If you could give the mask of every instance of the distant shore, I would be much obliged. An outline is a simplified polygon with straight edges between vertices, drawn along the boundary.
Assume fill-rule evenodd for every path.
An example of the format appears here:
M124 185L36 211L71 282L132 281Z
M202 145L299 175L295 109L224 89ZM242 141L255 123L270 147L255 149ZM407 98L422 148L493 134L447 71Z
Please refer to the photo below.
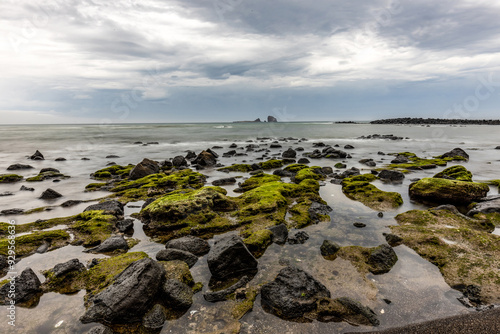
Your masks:
M500 125L500 120L489 120L459 119L450 119L428 118L394 118L392 119L384 119L372 121L371 120L370 124L403 124L422 125L443 124L450 125L448 124L457 125Z

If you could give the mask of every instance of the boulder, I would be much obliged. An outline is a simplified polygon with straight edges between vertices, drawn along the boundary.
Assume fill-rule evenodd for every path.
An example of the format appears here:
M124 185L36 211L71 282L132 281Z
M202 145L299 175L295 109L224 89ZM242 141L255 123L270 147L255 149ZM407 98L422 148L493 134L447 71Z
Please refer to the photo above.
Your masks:
M155 261L149 258L145 258L137 261L128 266L123 272L116 276L112 285L96 295L91 297L88 302L89 306L85 313L80 319L81 323L102 322L113 324L119 323L120 324L140 322L145 314L151 307L155 299L163 284L165 276L165 269Z
M50 188L49 188L43 192L39 198L43 200L51 200L62 197L62 195L56 191Z
M0 289L0 305L10 305L12 299L18 304L29 301L38 295L42 292L41 283L37 276L31 268L25 268L20 275L15 278L15 296L12 298L9 297L11 285L10 281L4 285Z
M55 277L60 277L66 275L67 273L74 272L81 272L86 270L85 266L77 259L76 258L63 263L57 264L51 271Z
M165 246L167 249L169 248L182 250L193 254L199 256L205 255L210 251L210 247L207 241L203 239L193 236L186 236L180 238L171 240L167 242Z
M193 301L193 291L190 287L183 283L175 279L168 279L162 286L162 291L165 297L164 302L171 308L177 310L186 310L192 305Z
M267 122L278 122L276 118L272 116L268 116L267 118Z
M189 252L186 251L173 248L168 248L166 249L160 250L156 255L156 259L159 261L168 261L179 260L185 262L188 266L190 268L198 261L198 257Z
M192 163L202 167L212 167L216 165L217 163L216 157L211 153L208 151L202 151L196 158Z
M372 160L374 159L363 159L359 160L359 163L363 164L370 167L375 167L376 165L375 161Z
M185 157L186 159L191 161L192 160L196 159L196 157L197 157L195 152L193 151L187 151L186 157Z
M280 245L285 244L286 241L288 237L288 229L285 224L280 224L268 228L272 233L272 241Z
M209 269L213 276L217 278L223 279L228 277L246 273L253 273L257 272L257 268L258 262L249 251L241 238L235 235L230 235L224 237L217 241L208 254L207 260Z
M187 167L188 165L188 163L185 157L181 156L177 156L172 159L172 165L177 168L178 167L183 167L181 166Z
M367 262L370 267L370 272L376 275L386 273L390 271L397 261L399 259L391 246L384 244L379 246L372 249L368 258Z
M469 156L463 149L459 148L454 148L454 149L441 155L440 158L450 158L461 157L465 159L465 160L469 160Z
M296 162L299 164L305 164L310 163L310 160L306 158L301 158Z
M291 158L291 159L295 158L297 154L295 150L291 148L289 148L289 149L284 152L283 151L282 157L285 158Z
M7 170L20 170L33 169L34 167L30 165L22 164L13 164L8 167Z
M60 205L63 207L69 207L77 205L83 203L83 201L81 200L69 200L64 202Z
M59 173L61 172L58 169L50 167L45 167L47 168L42 168L39 173L40 174L48 172Z
M224 178L212 181L212 185L217 186L231 185L236 183L237 181L234 177L230 177L228 178Z
M158 163L152 160L145 158L130 171L129 178L131 180L136 180L152 174L155 174L159 172L159 167Z
M29 159L34 160L45 160L45 159L42 153L37 150L34 154L29 157Z
M466 215L471 217L479 213L487 214L494 213L500 213L500 196L496 196L484 201L482 201L475 205L474 206Z
M405 176L402 172L394 170L382 170L378 175L379 178L391 181L402 181L405 177Z
M341 246L334 242L328 240L324 240L320 248L321 255L326 257L327 256L332 256L334 255L340 250Z
M108 253L113 252L117 250L125 250L125 251L129 249L127 242L122 236L114 235L116 236L112 236L105 240L99 245L93 248L86 250L85 251L85 252L92 253Z
M263 286L261 292L261 299L263 306L267 307L272 313L282 318L290 319L303 317L305 313L316 310L318 299L325 297L330 298L330 293L325 286L306 272L295 267L286 267L280 271L275 280Z
M403 155L397 155L396 158L391 161L392 164L404 164L409 162L410 161L408 157Z
M466 205L479 200L484 197L485 197L489 190L489 187L485 184L437 178L424 178L409 185L409 194L412 199L428 201L437 203L448 204Z
M20 214L24 212L24 209L14 208L12 209L7 209L0 211L0 214L5 215L15 215Z
M59 157L54 160L58 162L64 161L68 160L67 159L63 157Z
M25 187L27 186L22 185L20 189L20 191L33 191L36 189L29 187Z
M100 203L91 205L87 207L84 211L102 210L107 214L111 214L117 216L122 216L124 213L124 209L123 204L115 200L109 200L111 201L107 201Z
M130 218L126 218L128 219L125 219L116 223L116 227L120 233L125 233L132 230L134 226L134 220Z
M446 179L463 181L472 182L472 173L469 171L463 166L459 165L455 165L447 168L440 172L435 175L434 174L434 178L442 178Z
M164 307L159 304L155 304L155 306L149 311L145 315L142 320L142 324L146 329L155 331L159 331L163 327L164 323L167 319L165 313Z

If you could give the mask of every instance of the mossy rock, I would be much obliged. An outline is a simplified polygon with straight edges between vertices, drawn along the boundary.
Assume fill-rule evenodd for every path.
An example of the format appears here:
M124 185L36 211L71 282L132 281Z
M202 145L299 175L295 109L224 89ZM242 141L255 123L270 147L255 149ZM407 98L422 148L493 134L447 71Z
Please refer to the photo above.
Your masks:
M390 226L392 233L402 238L405 245L411 248L421 256L436 265L441 272L445 280L450 286L459 288L471 285L481 285L481 300L485 303L492 303L496 304L500 302L500 274L497 270L500 266L500 237L490 233L494 227L490 221L479 219L472 219L447 210L430 209L425 211L412 210L396 216L397 226Z
M349 261L356 267L359 272L365 275L369 273L377 274L383 274L389 272L396 263L398 259L391 247L387 245L382 245L370 248L358 246L351 246L341 247L334 257L334 258L339 257ZM385 253L384 257L377 255L381 253Z
M344 179L342 182L342 191L348 198L359 201L370 208L379 211L385 211L395 209L403 204L403 200L400 194L396 192L386 192L379 189L370 183L377 178L372 174L364 174Z
M422 158L418 157L415 153L409 152L401 152L399 153L390 153L390 155L400 155L405 156L409 159L409 163L394 164L390 164L384 167L384 169L412 170L435 168L437 166L446 166L448 162L452 161L461 160L467 160L462 157L449 157L443 158L437 157L429 158Z
M413 199L446 204L455 204L466 205L485 197L489 190L488 185L480 183L436 178L424 178L410 185L409 190L410 197Z
M260 162L259 165L263 170L266 170L279 168L283 167L285 163L284 162L283 160L279 160L273 159L264 162Z
M1 174L0 177L0 184L3 183L13 183L21 181L23 178L24 177L16 174Z
M72 243L81 244L86 247L96 246L111 236L117 219L114 215L107 215L101 210L99 211L87 211L75 216L75 221L71 224L70 228L75 234L75 241Z
M272 175L263 173L259 173L259 174L253 176L246 180L241 184L239 189L241 192L245 192L256 188L266 183L278 181L282 181L280 177L276 175Z
M218 171L229 172L240 172L244 173L249 172L253 170L252 166L248 164L235 164L233 165L224 167L217 169Z
M260 286L255 287L250 287L245 290L244 294L244 298L240 299L234 299L231 311L231 314L234 319L237 320L241 319L244 315L251 311L253 308L254 303L260 291Z
M295 174L301 170L307 168L308 168L308 166L304 164L292 164L285 167L284 170Z
M65 230L55 230L51 231L39 231L29 234L15 237L15 249L16 257L21 257L29 255L36 251L41 246L45 243L49 244L49 251L65 246L69 243L70 236ZM4 238L0 240L0 255L8 255L8 248L11 244L9 243L10 239Z
M165 268L166 272L166 280L170 279L174 279L186 284L191 287L193 287L196 285L193 278L188 265L183 261L177 260L172 261L158 261Z
M326 177L318 172L321 170L321 167L315 166L310 167L304 168L299 170L295 176L294 179L296 183L299 183L306 179L319 180L324 180L325 178Z
M45 171L47 172L40 173L36 176L32 177L26 179L27 182L40 182L51 179L67 179L71 176L67 176L59 172L51 171Z
M457 165L447 168L433 176L436 178L452 179L460 181L472 182L472 173L465 168L466 167L459 165Z
M113 165L99 170L90 175L92 176L91 177L98 180L107 179L113 178L113 176L117 176L122 178L127 177L130 173L130 171L136 166L130 164L126 166L117 165Z
M107 183L89 183L85 188L85 190L90 192L92 191L96 191L100 190L108 185Z
M16 225L16 233L23 233L51 228L58 225L69 225L76 220L75 216L69 216L71 217L55 218L46 220L42 220L35 222L24 224ZM6 237L8 234L8 226L12 226L7 223L0 223L0 237Z
M255 257L260 257L264 253L266 249L272 242L272 237L273 233L267 229L263 229L253 233L247 238L243 240L245 244Z

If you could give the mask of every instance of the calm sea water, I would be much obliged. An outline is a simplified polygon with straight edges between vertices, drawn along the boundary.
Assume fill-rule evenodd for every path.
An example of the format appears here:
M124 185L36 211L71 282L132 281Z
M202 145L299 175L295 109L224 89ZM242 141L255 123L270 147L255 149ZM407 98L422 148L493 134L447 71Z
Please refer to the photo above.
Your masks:
M356 149L349 152L354 158L347 161L347 165L369 170L357 161L363 158L374 158L379 166L389 162L390 157L376 155L380 150L385 153L411 151L423 157L436 156L457 147L465 149L471 157L466 167L473 172L476 180L500 179L500 150L494 150L500 143L500 131L495 126L405 126L358 124L323 123L257 123L182 124L70 125L0 126L0 173L8 173L6 168L13 163L31 164L35 169L15 172L27 177L36 175L41 168L54 167L72 178L58 182L0 184L0 193L13 192L12 196L0 197L0 210L16 208L31 209L53 204L54 210L28 215L0 216L0 221L14 219L20 224L42 219L72 215L81 212L88 204L67 208L57 206L68 199L96 199L108 194L104 192L85 193L83 188L92 181L89 174L113 161L118 164L138 163L145 157L159 161L185 154L186 150L198 151L215 146L223 146L216 152L223 153L233 141L242 146L261 137L278 138L282 137L307 138L304 142L290 141L282 143L283 149L273 152L278 154L289 147L301 146L311 152L313 142L321 141L326 144L353 145ZM384 242L382 232L387 232L396 214L415 208L426 208L409 200L407 190L411 179L436 174L436 170L411 173L400 186L375 182L380 189L401 192L405 203L399 210L387 213L381 220L372 209L344 197L339 186L328 183L321 188L321 195L333 209L331 222L305 228L311 238L303 245L271 246L259 261L260 272L254 280L258 283L272 280L284 262L292 263L310 272L327 286L335 297L350 296L370 306L379 314L382 328L468 312L455 298L461 294L449 288L435 267L404 246L395 248L400 260L390 273L378 276L360 277L351 265L340 260L326 262L319 254L319 247L324 239L334 240L342 245L376 246ZM75 295L66 296L53 293L45 294L37 307L30 309L18 308L18 325L13 331L0 316L0 332L19 333L84 333L93 325L81 325L77 319L84 313L83 299L84 291ZM370 330L368 328L358 328L342 323L317 323L305 324L289 323L264 312L258 298L253 311L242 318L242 333L322 333ZM162 333L207 333L227 326L231 322L221 310L223 303L212 304L204 302L202 294L198 293L192 308L181 318L166 323ZM68 246L45 254L37 254L21 260L18 265L18 270L29 267L38 272L51 268L56 264L77 257L83 262L99 256L82 253L83 247ZM144 235L140 222L136 221L134 238L142 240L132 251L144 251L153 257L164 246L152 242ZM191 270L196 280L207 284L210 277L204 257ZM390 134L410 138L401 141L356 139L371 134ZM63 194L64 198L48 203L37 198L49 187ZM224 165L244 161L253 162L260 154L253 153L245 157L219 159ZM204 170L210 181L228 175L214 170ZM45 156L45 161L31 161L26 158L39 149ZM323 166L332 166L338 161L318 160L313 164ZM368 226L360 230L352 226L353 221L363 221ZM36 188L34 192L18 191L22 184ZM384 304L383 297L392 300L392 305ZM127 215L139 210L127 207ZM133 143L159 142L145 146ZM65 157L67 161L55 162L58 157ZM233 187L228 187L230 195L237 196L232 191ZM116 154L119 158L105 158ZM490 193L498 193L496 187Z

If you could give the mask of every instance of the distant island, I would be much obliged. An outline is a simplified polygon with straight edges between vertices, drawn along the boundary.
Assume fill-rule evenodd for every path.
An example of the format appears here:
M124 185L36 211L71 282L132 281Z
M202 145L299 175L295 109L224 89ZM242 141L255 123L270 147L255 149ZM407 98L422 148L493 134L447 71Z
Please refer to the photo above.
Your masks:
M500 125L500 120L485 120L463 119L450 119L428 118L408 118L402 118L384 119L372 121L371 120L370 124L401 124L424 125L440 124L451 125L449 124L456 125Z
M233 123L258 123L262 122L260 118L255 119L257 120L251 121L233 121ZM267 122L270 123L274 122L278 122L276 118L272 116L268 116L267 118ZM264 122L266 122L265 120Z

